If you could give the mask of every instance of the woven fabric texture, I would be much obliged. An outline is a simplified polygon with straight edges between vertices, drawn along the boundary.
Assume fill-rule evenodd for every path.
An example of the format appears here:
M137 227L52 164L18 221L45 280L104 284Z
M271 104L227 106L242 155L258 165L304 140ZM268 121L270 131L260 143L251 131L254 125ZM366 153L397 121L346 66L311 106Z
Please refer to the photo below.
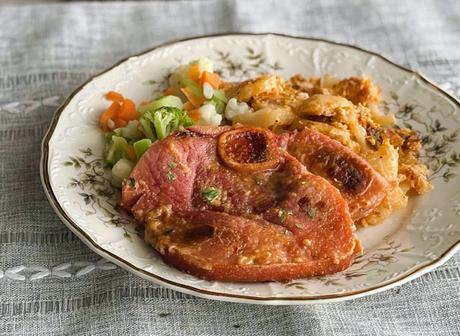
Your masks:
M308 306L260 306L210 301L175 292L145 281L103 260L91 251L62 224L46 200L39 177L40 142L59 103L86 79L120 59L166 41L198 35L228 32L274 32L322 38L355 44L382 54L402 64L421 71L455 95L460 96L460 1L351 1L329 0L319 2L254 0L226 1L220 2L196 0L190 1L119 2L0 6L0 335L330 335L460 335L460 254L455 256L443 266L401 287L368 297L342 303Z

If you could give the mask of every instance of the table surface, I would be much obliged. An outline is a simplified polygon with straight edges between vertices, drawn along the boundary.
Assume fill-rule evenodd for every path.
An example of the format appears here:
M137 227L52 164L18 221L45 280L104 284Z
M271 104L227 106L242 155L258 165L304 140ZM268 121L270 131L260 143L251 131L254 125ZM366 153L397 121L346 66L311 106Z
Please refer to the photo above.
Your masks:
M39 178L40 143L56 107L69 93L86 79L122 58L168 40L213 33L234 32L274 32L324 38L354 44L382 54L403 65L419 70L455 95L460 96L460 1L349 1L331 0L318 2L261 0L219 2L195 0L183 1L77 3L34 5L27 4L0 6L0 310L0 335L103 335L110 334L149 335L460 335L460 255L456 255L443 266L401 287L368 297L340 303L308 306L260 306L210 301L175 292L140 279L109 263L102 261L62 224L47 202Z

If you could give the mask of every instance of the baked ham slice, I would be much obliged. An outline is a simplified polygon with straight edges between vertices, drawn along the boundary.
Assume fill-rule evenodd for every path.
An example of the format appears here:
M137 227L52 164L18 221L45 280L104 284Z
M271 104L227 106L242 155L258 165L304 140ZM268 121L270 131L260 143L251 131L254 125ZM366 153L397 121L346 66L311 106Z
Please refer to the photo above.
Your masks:
M264 129L237 126L233 127L193 127L178 132L161 141L156 142L143 156L123 185L121 205L131 211L138 221L145 224L145 240L161 254L166 263L188 273L210 280L244 282L267 281L285 281L298 278L328 274L343 270L351 264L353 257L362 251L354 232L355 228L344 199L338 190L323 178L308 172L305 166L279 146L276 135Z
M365 160L360 156L341 144L341 143L324 135L313 129L306 128L301 131L289 133L281 136L281 144L287 151L301 162L312 173L324 177L339 190L347 202L353 220L357 221L365 216L369 213L383 200L389 187L389 183Z

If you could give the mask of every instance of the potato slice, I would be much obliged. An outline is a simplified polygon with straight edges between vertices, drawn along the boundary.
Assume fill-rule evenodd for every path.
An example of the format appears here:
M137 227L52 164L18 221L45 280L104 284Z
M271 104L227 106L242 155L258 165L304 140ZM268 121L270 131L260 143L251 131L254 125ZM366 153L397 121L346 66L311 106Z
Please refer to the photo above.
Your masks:
M334 116L337 109L346 108L353 109L353 104L348 100L344 98L339 96L319 94L315 94L308 98L296 111L298 115L303 117L310 116Z
M233 119L233 123L239 123L243 124L256 126L264 128L271 128L275 126L289 125L297 118L289 106L268 106L254 112L250 112L242 114L236 115Z
M273 75L264 75L252 80L243 83L238 89L237 99L241 102L246 102L255 96L266 93L270 93L277 94L282 88L284 81L281 77Z

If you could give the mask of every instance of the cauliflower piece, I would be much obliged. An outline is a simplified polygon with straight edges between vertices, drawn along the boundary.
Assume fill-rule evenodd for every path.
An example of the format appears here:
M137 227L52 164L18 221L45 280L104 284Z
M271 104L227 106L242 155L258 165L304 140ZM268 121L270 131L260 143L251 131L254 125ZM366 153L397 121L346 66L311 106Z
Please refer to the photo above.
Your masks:
M200 115L200 119L198 123L198 124L205 125L211 125L216 126L220 125L220 124L222 120L222 115L218 113L216 109L214 104L210 103L209 103L202 105L199 109Z
M250 112L251 109L247 103L243 102L239 103L236 99L237 98L230 98L226 106L225 113L226 120L227 119L232 121L234 117L238 115L243 114Z

